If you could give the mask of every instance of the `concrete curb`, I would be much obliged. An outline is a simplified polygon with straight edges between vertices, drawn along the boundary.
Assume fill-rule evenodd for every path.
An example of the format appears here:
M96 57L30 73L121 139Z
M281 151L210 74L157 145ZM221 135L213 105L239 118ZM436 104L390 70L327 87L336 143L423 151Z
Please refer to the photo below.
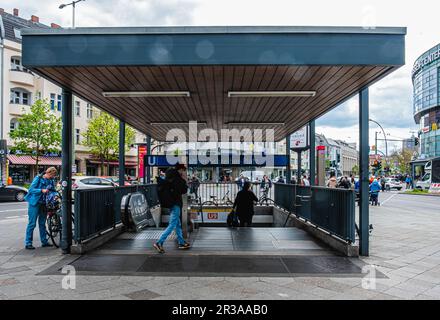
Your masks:
M423 196L436 197L440 197L440 194L421 194L411 193L399 192L398 194L408 195L415 196Z

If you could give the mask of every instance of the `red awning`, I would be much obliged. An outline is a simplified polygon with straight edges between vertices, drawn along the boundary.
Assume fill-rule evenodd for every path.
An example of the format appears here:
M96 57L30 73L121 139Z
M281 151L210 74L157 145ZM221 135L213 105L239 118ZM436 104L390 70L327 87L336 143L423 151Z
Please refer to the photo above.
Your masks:
M16 155L8 155L7 157L10 163L10 164L17 165L36 165L36 161L34 157L27 155L22 156ZM52 157L43 156L39 157L39 165L46 166L61 166L62 162L61 157Z
M127 167L137 167L138 163L137 162L127 161L125 163L126 168ZM86 160L91 164L101 164L101 161L93 159L94 160ZM119 164L119 162L117 161L110 161L108 164L112 166L118 166ZM105 165L107 165L107 163L108 162L104 162Z

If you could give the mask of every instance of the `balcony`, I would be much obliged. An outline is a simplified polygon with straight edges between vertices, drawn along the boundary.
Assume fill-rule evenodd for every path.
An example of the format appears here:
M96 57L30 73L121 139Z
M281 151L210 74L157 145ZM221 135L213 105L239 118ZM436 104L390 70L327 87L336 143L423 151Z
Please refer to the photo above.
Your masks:
M32 73L18 69L11 69L9 75L10 81L19 84L27 86L34 86L34 76Z
M9 114L12 115L16 116L20 116L26 113L29 113L30 111L30 106L26 105L20 104L9 103Z

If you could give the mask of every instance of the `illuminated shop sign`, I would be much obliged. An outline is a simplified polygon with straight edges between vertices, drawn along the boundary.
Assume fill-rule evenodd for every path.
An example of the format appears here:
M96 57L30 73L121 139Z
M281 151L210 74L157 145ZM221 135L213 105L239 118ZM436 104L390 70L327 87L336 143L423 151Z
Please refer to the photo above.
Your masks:
M421 58L415 62L412 72L412 76L413 76L417 73L423 68L427 65L430 64L435 61L440 59L440 48L439 48L435 51L430 53L426 56L422 58Z

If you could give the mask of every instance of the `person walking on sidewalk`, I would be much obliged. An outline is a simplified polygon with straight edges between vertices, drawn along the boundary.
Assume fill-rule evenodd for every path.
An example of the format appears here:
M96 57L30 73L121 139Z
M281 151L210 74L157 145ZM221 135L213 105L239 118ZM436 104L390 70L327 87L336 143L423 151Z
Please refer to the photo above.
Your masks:
M165 179L160 179L160 184L158 184L158 194L161 207L170 209L170 217L169 224L165 231L163 232L158 241L153 244L153 247L160 253L164 253L163 244L174 229L176 232L179 249L189 249L190 245L184 240L180 217L183 205L182 200L182 195L186 194L188 189L185 164L177 164L175 168L171 168L166 171Z
M46 222L47 214L45 208L45 195L56 190L54 178L57 176L57 170L53 167L49 167L44 174L37 175L34 179L25 198L25 200L29 203L28 208L28 223L26 231L25 248L28 250L34 250L33 243L33 234L38 219L40 238L43 247L53 247L48 242L46 227Z

